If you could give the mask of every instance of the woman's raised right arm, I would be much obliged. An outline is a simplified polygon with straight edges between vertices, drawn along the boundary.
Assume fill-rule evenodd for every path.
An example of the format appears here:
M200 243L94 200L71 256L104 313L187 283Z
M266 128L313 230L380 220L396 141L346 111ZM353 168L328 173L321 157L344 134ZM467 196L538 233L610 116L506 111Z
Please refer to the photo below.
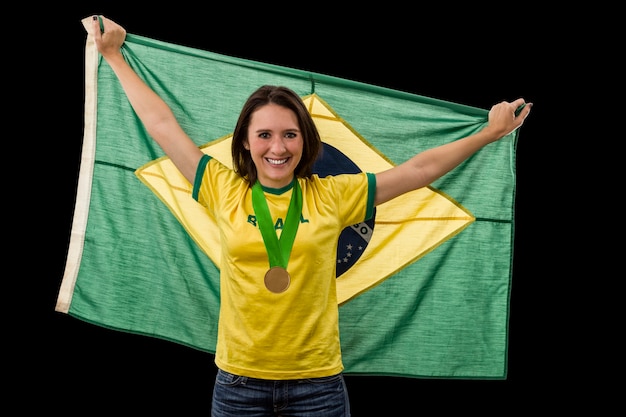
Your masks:
M182 128L169 107L135 72L128 64L122 55L121 48L126 36L126 30L115 22L102 16L104 32L101 32L98 16L93 16L93 32L97 49L112 69L119 80L134 110L144 125L150 135L160 146L187 180L193 185L198 164L203 153Z

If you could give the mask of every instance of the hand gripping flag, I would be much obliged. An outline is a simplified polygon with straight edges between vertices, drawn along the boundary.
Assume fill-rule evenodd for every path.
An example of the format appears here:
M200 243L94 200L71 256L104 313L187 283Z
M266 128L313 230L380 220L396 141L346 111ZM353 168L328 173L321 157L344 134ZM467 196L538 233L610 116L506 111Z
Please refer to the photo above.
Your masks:
M517 130L501 140L487 146L435 183L377 207L373 220L349 227L341 234L336 258L341 340L346 374L465 379L506 379L509 308L512 275L515 181L515 154L518 134ZM93 40L90 18L85 18L85 126L76 202L66 263L55 310L99 326L164 339L214 354L219 306L219 247L215 221L191 197L191 187L148 134L135 114L113 72L98 53ZM314 168L319 175L364 171L379 172L400 163L420 151L470 135L485 126L489 111L329 76L226 56L129 34L122 49L129 64L169 104L182 125L203 151L230 166L230 140L240 110L248 95L262 84L286 85L301 94L324 141L324 154Z

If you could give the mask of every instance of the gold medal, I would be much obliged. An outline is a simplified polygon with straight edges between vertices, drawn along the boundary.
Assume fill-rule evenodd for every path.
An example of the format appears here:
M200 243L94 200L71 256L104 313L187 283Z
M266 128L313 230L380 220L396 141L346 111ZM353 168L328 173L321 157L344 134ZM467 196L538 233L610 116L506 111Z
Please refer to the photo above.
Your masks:
M302 211L302 192L295 176L292 181L293 185L293 190L283 230L278 239L262 186L257 180L252 188L252 201L259 227L268 254L270 269L265 273L264 281L266 288L272 293L281 293L287 290L290 285L290 276L286 269L297 231Z
M278 266L274 266L267 271L265 275L264 280L265 285L268 290L274 293L281 293L287 290L290 284L290 276L286 269L282 267Z

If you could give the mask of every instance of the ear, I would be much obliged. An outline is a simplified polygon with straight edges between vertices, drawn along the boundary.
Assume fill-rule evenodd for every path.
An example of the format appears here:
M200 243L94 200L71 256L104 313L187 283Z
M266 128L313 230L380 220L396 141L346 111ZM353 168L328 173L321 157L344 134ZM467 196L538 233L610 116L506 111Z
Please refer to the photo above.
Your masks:
M249 151L250 149L249 143L247 139L244 141L243 142L243 147L247 150Z

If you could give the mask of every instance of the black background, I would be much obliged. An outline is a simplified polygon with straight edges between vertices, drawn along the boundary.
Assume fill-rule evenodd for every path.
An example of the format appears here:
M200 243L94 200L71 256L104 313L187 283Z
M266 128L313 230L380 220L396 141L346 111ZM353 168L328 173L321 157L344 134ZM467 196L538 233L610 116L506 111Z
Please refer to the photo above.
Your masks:
M55 213L43 240L49 259L42 280L44 298L35 308L36 313L28 328L33 341L25 348L32 352L22 384L35 392L48 391L49 403L61 408L80 397L93 411L120 410L164 411L180 406L182 414L193 409L208 416L215 369L212 356L170 342L104 329L53 311L64 269L73 213L83 131L84 42L87 36L80 19L100 13L122 24L130 33L214 52L344 78L486 109L496 102L523 97L536 105L521 130L517 153L516 237L509 334L508 377L504 380L447 380L387 377L346 376L354 415L401 415L434 409L441 411L490 412L531 409L554 398L553 381L547 381L555 368L557 349L546 340L548 294L536 290L542 279L537 275L537 245L530 243L541 227L533 221L539 195L533 185L536 172L546 165L544 152L539 152L544 136L539 124L546 118L544 86L552 70L537 53L548 41L539 35L543 22L537 10L515 11L444 8L439 11L397 8L390 10L305 6L271 10L268 5L257 11L241 4L228 11L205 10L210 4L181 9L175 3L160 8L156 6L140 10L114 6L75 7L74 11L60 14L51 30L58 31L60 43L47 51L62 76L51 81L62 112L53 124L63 163L56 166L49 179L55 186Z

